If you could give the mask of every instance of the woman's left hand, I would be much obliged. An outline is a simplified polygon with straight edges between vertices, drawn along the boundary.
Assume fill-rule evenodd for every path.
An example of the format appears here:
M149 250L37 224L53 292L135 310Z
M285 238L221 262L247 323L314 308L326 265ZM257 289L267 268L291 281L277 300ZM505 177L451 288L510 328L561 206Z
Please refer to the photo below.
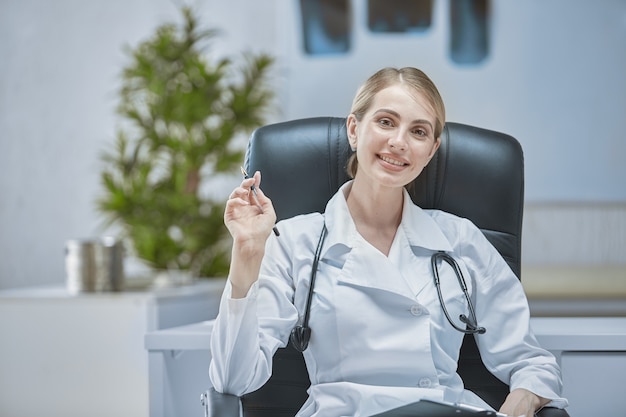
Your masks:
M510 392L499 411L509 416L516 417L524 416L525 417L533 417L535 412L550 401L543 398L525 389L516 389Z

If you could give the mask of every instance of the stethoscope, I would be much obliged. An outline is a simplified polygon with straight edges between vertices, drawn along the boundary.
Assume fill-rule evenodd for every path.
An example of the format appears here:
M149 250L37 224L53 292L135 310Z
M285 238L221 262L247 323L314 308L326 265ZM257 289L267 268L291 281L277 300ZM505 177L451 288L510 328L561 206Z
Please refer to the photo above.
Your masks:
M487 329L478 325L474 307L469 294L466 283L461 270L455 259L448 254L442 251L438 251L431 256L431 264L434 281L441 307L449 323L457 330L465 334L484 334ZM449 264L453 269L462 290L468 303L469 317L464 314L459 315L459 319L466 324L466 328L464 329L455 324L452 320L448 312L442 295L439 275L438 260L441 260ZM327 229L324 224L316 249L312 267L311 276L304 317L302 323L293 328L290 335L290 340L295 349L301 352L306 351L311 335L311 330L308 324L309 322L310 312L314 286L323 243L327 234Z

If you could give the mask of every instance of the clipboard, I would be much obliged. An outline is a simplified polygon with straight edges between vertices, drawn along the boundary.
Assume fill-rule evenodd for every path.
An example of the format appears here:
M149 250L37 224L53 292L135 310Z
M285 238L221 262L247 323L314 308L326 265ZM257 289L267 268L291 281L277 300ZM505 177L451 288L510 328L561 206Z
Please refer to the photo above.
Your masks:
M369 417L489 417L499 417L505 415L494 411L481 409L476 407L466 405L435 401L423 399L413 403L396 408L377 414Z

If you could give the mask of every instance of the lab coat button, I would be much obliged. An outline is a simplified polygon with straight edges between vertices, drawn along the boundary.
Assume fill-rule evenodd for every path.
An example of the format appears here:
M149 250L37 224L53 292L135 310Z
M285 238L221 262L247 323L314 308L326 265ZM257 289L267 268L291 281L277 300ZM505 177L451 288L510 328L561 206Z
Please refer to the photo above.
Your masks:
M420 388L427 388L431 387L431 380L428 378L425 377L420 379L418 384Z
M411 314L415 316L418 316L422 314L422 310L421 306L417 305L413 305L410 309Z

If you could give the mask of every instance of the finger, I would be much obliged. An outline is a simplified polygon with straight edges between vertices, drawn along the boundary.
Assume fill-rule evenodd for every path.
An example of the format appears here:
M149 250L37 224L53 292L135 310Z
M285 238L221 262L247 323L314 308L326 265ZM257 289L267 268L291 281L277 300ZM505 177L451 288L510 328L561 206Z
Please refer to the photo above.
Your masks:
M234 212L240 208L247 207L251 206L250 202L244 199L238 197L234 197L236 198L229 199L226 204L226 212Z
M257 188L259 188L261 183L261 173L260 171L256 171L253 176L254 180L254 183Z
M253 178L247 178L243 179L240 185L241 188L250 189L255 185L255 179Z
M248 195L249 195L250 189L242 186L234 189L231 194L230 193L229 199L234 199L238 198L243 199L247 199Z
M260 206L265 207L272 203L271 202L271 201L258 186L255 189L256 193L252 193L251 197L255 203L259 205Z
M261 173L260 171L256 171L253 177L251 177L255 180L254 184L257 192L257 196L261 196L263 200L267 199L266 195L262 191L260 186L261 182Z

